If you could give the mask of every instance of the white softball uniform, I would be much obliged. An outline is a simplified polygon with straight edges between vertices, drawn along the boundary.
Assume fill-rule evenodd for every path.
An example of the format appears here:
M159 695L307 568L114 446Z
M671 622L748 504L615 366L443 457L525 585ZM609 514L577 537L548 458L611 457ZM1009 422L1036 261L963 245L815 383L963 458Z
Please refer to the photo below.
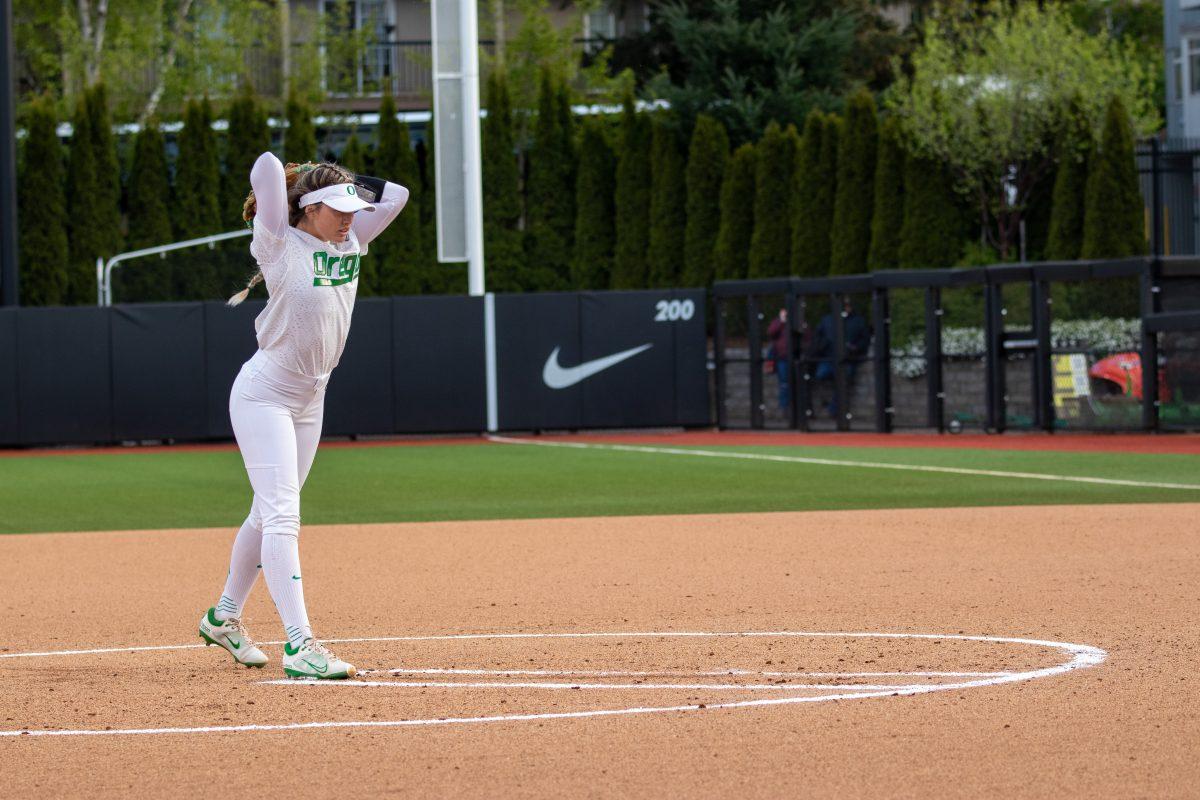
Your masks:
M251 510L235 541L229 576L216 612L223 617L239 617L261 566L290 639L295 645L312 634L303 602L297 540L300 523L300 491L312 465L321 432L325 387L345 348L357 288L360 262L370 242L392 222L408 201L408 189L388 182L372 211L356 212L347 241L333 245L289 225L283 165L270 153L262 154L250 173L257 207L250 250L262 270L270 298L255 322L259 350L242 368L234 382L230 398L230 419L254 493Z

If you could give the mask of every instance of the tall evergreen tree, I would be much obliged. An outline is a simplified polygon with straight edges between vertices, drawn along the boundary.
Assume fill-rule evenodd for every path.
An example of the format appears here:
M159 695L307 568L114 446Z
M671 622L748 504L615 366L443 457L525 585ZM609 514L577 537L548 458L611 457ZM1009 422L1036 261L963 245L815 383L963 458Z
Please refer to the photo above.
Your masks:
M102 229L104 216L95 198L101 195L97 177L97 166L94 155L92 125L85 98L80 97L72 121L73 130L69 147L67 178L67 217L69 248L68 282L64 302L68 304L94 304L96 297L95 263L97 258L105 255L106 234Z
M1081 257L1088 259L1116 258L1141 255L1146 252L1143 203L1140 195L1132 132L1129 115L1120 100L1114 96L1108 105L1103 132L1098 151L1090 165L1086 192L1087 196Z
M220 191L220 172L215 137L212 127L212 110L208 98L190 101L185 109L184 126L177 138L178 149L174 186L175 234L178 239L190 239L221 232ZM188 252L174 261L176 299L190 300L224 296L237 288L226 269L230 256L217 251L197 250ZM235 272L239 276L246 271L247 264L243 261Z
M649 243L650 179L651 167L650 163L651 133L650 122L646 115L637 113L631 96L626 98L622 118L620 152L618 158L615 195L616 237L611 289L627 289L644 288L647 284L647 252Z
M607 140L603 122L589 118L583 123L580 143L576 190L576 219L570 288L578 291L607 289L610 284L615 235L614 204L616 159Z
M69 256L67 232L64 224L67 219L62 148L56 132L57 122L52 101L42 97L31 104L18 184L18 213L20 256L21 302L33 306L57 305L62 303L68 288L68 264Z
M791 268L792 274L808 277L821 277L829 274L831 253L831 230L833 222L836 187L836 170L840 124L838 118L813 111L806 119L795 184L795 199Z
M397 219L370 245L368 255L362 259L360 282L369 281L375 293L386 296L419 294L422 290L422 276L426 273L427 255L423 240L422 207L426 200L422 193L422 181L407 125L397 119L394 98L385 94L381 105L375 170L379 177L404 186L410 190L408 203Z
M904 165L905 157L900 138L901 134L899 122L895 117L887 117L879 128L878 150L874 180L874 198L868 264L869 270L894 269L899 266L899 251L904 214Z
M1099 147L1089 163L1083 236L1080 257L1086 259L1102 259L1144 255L1147 249L1143 203L1139 188L1131 120L1122 102L1115 95L1109 102ZM1078 286L1070 305L1081 317L1132 317L1138 314L1138 288L1132 279L1096 281Z
M717 280L731 280L746 279L748 271L751 242L754 229L754 204L757 167L757 157L754 144L746 143L734 151L723 179L720 195L720 223L714 252L715 276Z
M355 174L366 174L366 151L356 132L352 132L346 143L338 160L339 164Z
M315 160L317 152L317 144L315 130L313 125L311 108L297 96L293 95L286 103L285 111L287 126L284 136L284 161L291 163L303 163Z
M132 250L167 244L173 240L170 216L170 189L164 141L157 122L149 119L142 127L135 139L127 192L129 218L128 245ZM154 259L141 263L135 262L116 272L114 292L120 299L138 302L165 301L173 298L172 273L166 264Z
M121 231L121 179L105 86L98 83L87 91L85 101L89 115L93 155L96 165L97 195L91 200L98 205L97 212L103 254L107 256L117 255L123 248L123 237Z
M520 291L523 287L524 254L520 229L521 201L511 102L506 78L501 70L493 70L487 85L487 115L482 123L481 144L483 168L484 246L487 268L487 287L489 291L506 292Z
M530 289L549 290L565 288L568 280L570 260L570 238L573 234L574 212L573 153L568 146L569 133L563 130L560 91L554 84L550 71L546 69L542 73L532 147L526 205L527 231L527 252L532 275Z
M940 268L953 266L958 260L963 248L962 214L956 202L952 181L943 164L909 154L906 160L904 194L904 216L899 253L899 265L903 268Z
M721 189L729 156L729 139L723 125L711 116L701 114L697 119L689 148L686 171L686 221L684 251L684 267L680 283L687 287L709 286L715 274L715 248L721 220Z
M834 219L831 235L831 250L830 273L835 274L856 274L866 272L868 268L867 258L870 243L877 142L877 123L875 105L870 93L864 89L853 95L847 104L844 133L838 153Z
M1050 226L1045 256L1049 260L1074 260L1078 258L1082 249L1088 174L1088 166L1094 154L1094 147L1090 144L1084 148L1072 147L1060 136L1058 153L1059 157L1052 196Z
M650 229L647 255L648 269L648 286L658 288L669 288L677 285L683 259L686 221L686 190L684 157L674 128L660 119L652 128Z
M787 275L791 261L792 215L793 179L798 139L795 129L790 126L785 130L773 122L767 128L762 139L757 146L757 165L754 207L754 228L750 248L748 277L753 278Z
M258 102L248 82L243 82L241 89L231 104L228 113L229 125L225 143L224 160L224 177L220 210L222 227L232 231L243 224L242 207L249 188L249 173L257 157L270 148L270 135L265 112ZM246 248L242 242L239 247Z

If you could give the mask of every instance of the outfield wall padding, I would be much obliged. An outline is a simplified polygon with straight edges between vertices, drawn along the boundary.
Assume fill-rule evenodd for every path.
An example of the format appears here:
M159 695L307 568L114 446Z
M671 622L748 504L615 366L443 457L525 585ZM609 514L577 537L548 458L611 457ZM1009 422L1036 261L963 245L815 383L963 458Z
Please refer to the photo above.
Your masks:
M17 368L17 355L19 344L17 339L18 321L18 308L0 308L0 446L18 444L20 440L19 417L19 402Z
M192 441L233 438L227 406L231 386L242 364L257 351L254 321L266 303L255 299L232 309L221 302L122 305L109 308L40 308L0 310L0 445L84 444L144 440ZM709 403L703 291L656 291L495 295L497 392L500 430L531 430L707 424ZM356 306L346 349L326 391L324 434L350 436L484 431L487 426L484 298L459 296L361 298Z
M392 304L389 298L370 298L357 301L346 346L338 366L326 389L326 407L323 430L325 435L355 435L388 434L394 432L394 409L392 387Z
M392 370L395 431L421 433L483 431L486 427L486 396L484 338L484 307L482 298L458 296L392 298Z
M115 306L111 312L113 438L120 440L158 439L201 439L207 434L206 376L204 368L204 308L198 303L173 303L168 304Z
M111 310L100 308L21 308L17 315L18 411L21 443L31 445L112 440L112 413L110 324Z

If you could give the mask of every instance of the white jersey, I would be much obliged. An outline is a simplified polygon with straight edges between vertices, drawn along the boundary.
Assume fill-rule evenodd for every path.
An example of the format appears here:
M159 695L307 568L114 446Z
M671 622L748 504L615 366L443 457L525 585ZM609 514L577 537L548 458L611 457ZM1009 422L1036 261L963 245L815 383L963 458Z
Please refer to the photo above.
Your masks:
M346 242L336 244L325 242L290 225L282 238L276 237L256 220L250 250L262 269L269 296L267 304L255 321L258 345L273 362L292 371L314 378L329 374L338 364L348 336L357 289L361 257L367 254L367 245L360 245L353 230Z
M250 250L261 269L269 294L268 303L255 322L259 347L276 365L312 378L325 377L337 366L347 341L358 282L360 259L368 253L368 244L401 212L410 194L404 187L388 182L375 202L375 212L356 212L347 241L336 244L325 242L289 224L284 167L272 153L263 153L256 162L250 175L257 207Z

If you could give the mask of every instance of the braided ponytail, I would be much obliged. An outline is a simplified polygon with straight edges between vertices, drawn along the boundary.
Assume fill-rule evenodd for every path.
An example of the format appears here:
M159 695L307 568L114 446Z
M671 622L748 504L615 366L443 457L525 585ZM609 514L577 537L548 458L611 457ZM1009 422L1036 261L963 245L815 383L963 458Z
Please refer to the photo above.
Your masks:
M344 168L333 164L308 162L299 164L290 162L284 167L289 211L289 225L295 226L303 216L304 211L299 206L299 200L303 195L315 190L339 183L354 183L354 175ZM228 306L237 306L246 299L253 288L264 280L261 268L251 276L244 288L229 298L227 302ZM257 209L253 191L250 191L244 203L242 216L248 227L252 226Z

